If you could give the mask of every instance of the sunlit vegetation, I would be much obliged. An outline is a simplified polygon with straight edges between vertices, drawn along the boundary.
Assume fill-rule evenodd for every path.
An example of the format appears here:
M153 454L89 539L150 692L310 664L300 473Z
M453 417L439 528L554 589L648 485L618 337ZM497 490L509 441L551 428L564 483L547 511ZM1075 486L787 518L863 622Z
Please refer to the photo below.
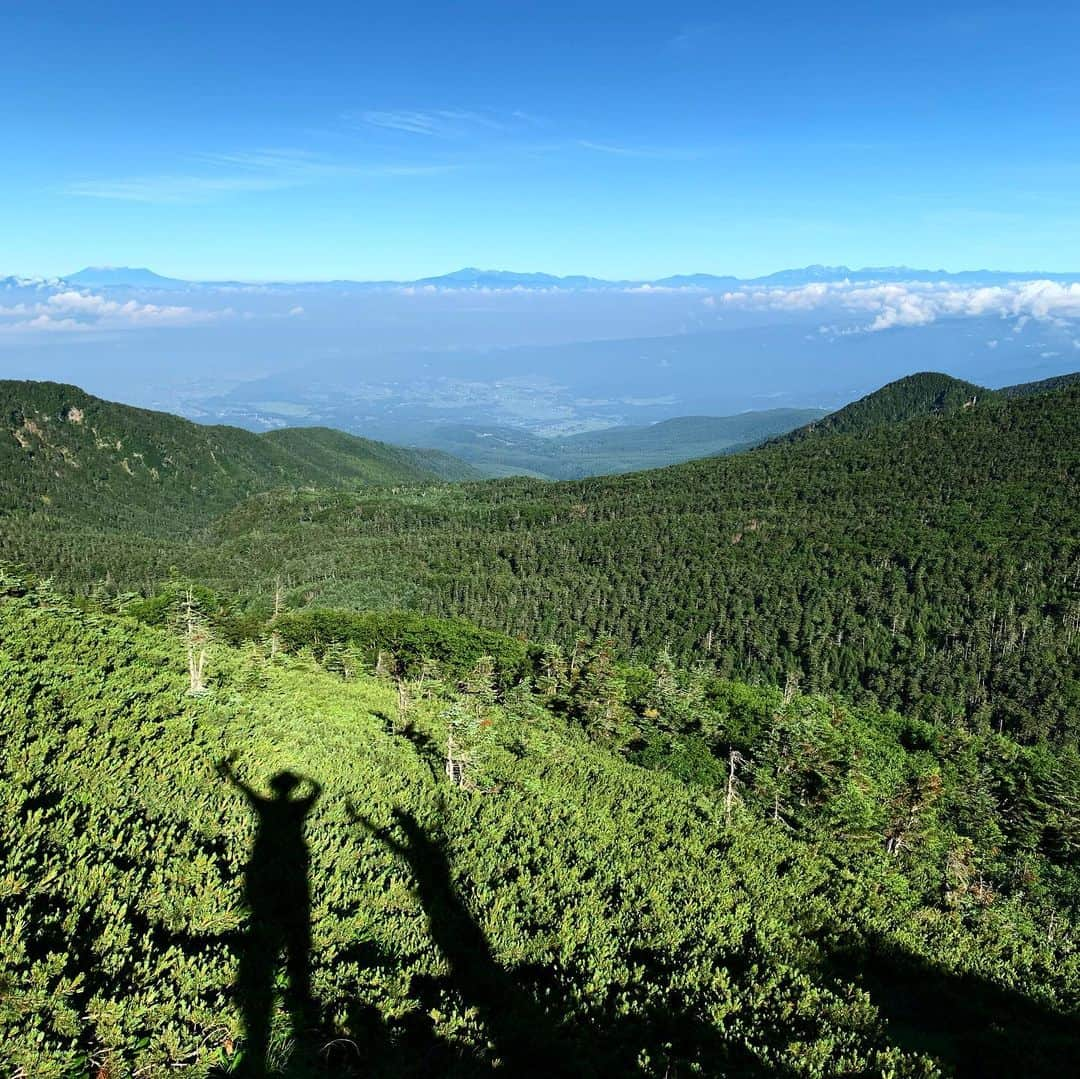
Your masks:
M66 387L20 385L0 461L0 746L0 1060L18 1078L257 1074L264 1027L270 1072L285 1075L717 1075L1064 1076L1075 1063L1080 999L1080 671L1080 388L971 399L968 388L922 375L866 401L843 424L736 456L621 477L553 484L520 479L450 486L326 431L263 439L103 405Z
M270 1065L298 1074L474 1074L534 1058L545 1074L937 1074L939 1067L974 1075L1054 1074L1075 1057L1078 974L1076 940L1077 758L1023 748L1004 736L956 734L833 698L761 689L678 670L664 657L649 668L614 665L604 646L538 655L535 678L498 691L483 663L458 680L433 663L403 678L389 653L342 668L328 652L210 644L203 692L190 692L183 627L156 629L99 611L76 611L47 590L7 577L0 606L5 877L0 899L4 1058L22 1075L232 1073L242 1068L245 1040L236 980L246 924L242 876L254 826L242 799L214 770L228 756L257 791L282 767L317 780L325 792L309 814L314 1028L296 1035L280 1003L271 1016ZM452 782L443 763L453 724L458 723L473 782ZM407 716L399 723L400 685L407 685Z

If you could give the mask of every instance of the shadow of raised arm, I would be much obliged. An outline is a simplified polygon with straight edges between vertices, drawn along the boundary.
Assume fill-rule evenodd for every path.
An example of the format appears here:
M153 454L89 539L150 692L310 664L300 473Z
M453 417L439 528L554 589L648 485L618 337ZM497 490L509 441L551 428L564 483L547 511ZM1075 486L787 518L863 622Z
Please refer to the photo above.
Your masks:
M354 802L350 799L346 803L347 812L351 820L360 826L399 856L409 861L409 847L395 839L388 828L381 828L376 826L358 810ZM399 823L403 815L400 810L394 809L395 820Z
M308 795L295 801L302 807L305 813L309 811L322 795L324 788L318 781L310 777L303 776L299 778L301 782L306 782L310 789Z
M250 804L254 806L264 800L255 791L237 776L234 767L238 755L235 751L215 764L215 771L217 775L243 794Z

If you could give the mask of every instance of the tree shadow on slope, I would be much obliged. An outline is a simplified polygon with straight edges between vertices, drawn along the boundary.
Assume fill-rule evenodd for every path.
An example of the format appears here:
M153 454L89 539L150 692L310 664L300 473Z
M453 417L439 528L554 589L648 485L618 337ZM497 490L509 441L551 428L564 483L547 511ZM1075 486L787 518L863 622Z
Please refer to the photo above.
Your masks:
M826 962L827 973L865 988L885 1021L887 1040L902 1049L930 1054L959 1079L1014 1079L1018 1076L1057 1079L1074 1072L1080 1056L1080 1024L1077 1017L1060 1013L1019 992L1001 987L981 977L946 972L918 957L893 949L882 939L874 938L861 942L851 942L832 951Z

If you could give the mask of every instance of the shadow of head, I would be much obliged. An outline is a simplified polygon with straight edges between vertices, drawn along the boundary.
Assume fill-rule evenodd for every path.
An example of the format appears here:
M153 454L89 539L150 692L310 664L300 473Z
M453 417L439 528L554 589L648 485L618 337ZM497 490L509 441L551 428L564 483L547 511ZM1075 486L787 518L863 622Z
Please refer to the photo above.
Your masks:
M286 799L301 785L302 779L293 772L288 770L282 770L272 776L269 782L270 788L278 799Z

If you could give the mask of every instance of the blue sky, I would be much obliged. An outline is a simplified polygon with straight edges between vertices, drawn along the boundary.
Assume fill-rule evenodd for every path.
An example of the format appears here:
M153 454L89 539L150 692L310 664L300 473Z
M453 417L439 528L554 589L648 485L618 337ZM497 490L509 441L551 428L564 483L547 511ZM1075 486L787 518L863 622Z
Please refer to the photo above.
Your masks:
M0 182L0 273L59 274L90 264L146 265L176 277L246 279L405 278L447 271L464 265L635 278L701 270L751 275L808 263L1080 270L1080 10L1057 4L760 5L599 3L323 4L13 2L0 14L0 93L5 104Z

